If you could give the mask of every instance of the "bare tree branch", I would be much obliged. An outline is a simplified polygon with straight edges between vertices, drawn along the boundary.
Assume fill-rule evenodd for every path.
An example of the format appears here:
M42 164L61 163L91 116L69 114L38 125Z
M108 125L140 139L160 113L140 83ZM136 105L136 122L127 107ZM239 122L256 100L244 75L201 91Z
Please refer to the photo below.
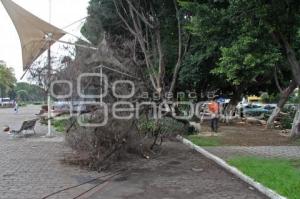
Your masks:
M131 8L140 18L145 24L151 28L154 28L154 25L153 25L146 19L145 15L141 14L135 7L131 2L130 0L126 0L126 1Z
M131 7L129 8L129 12L131 16L135 30L136 34L137 32L136 36L137 38L144 55L147 68L148 69L150 73L149 75L151 83L155 90L157 90L157 87L154 80L153 74L153 69L150 61L149 58L145 45L144 39L142 34L142 30L139 27L137 20Z
M162 83L164 79L165 72L164 57L161 45L161 41L160 30L158 27L155 31L156 39L156 44L158 52L159 68L159 73L157 79L158 88L161 93L162 91L163 87Z
M121 13L117 4L116 0L113 0L116 10L116 11L118 15L126 26L127 28L130 32L132 34L133 34L135 37L137 33L135 32L127 22L123 15ZM123 8L124 10L124 7Z
M179 8L178 10L177 1L175 0L173 0L176 11L176 15L178 23L178 59L174 69L174 72L170 89L169 91L170 93L174 91L177 79L181 64L182 60L182 29L180 19Z

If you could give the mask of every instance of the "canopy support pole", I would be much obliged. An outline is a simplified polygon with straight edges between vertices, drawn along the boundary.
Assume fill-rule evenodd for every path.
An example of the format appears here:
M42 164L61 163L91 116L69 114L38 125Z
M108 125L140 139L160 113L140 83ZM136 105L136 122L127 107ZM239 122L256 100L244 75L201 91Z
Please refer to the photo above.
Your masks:
M103 68L104 67L100 66L100 73L101 77L100 88L100 96L101 94L100 102L102 106L103 102L103 93L102 95L103 91L102 87L103 83L102 85L103 81Z
M51 125L51 121L52 115L51 116L52 111L51 104L51 95L50 91L51 83L51 75L52 71L51 62L51 42L52 34L50 33L47 38L49 43L48 44L48 89L47 95L48 113L48 130L47 137L52 137ZM49 23L51 23L52 4L52 0L49 0Z
M53 136L51 128L51 120L52 116L51 114L52 110L51 105L51 93L50 89L51 83L51 75L52 71L51 62L51 35L48 35L49 40L48 53L48 87L47 96L48 112L48 130L47 137L51 137Z

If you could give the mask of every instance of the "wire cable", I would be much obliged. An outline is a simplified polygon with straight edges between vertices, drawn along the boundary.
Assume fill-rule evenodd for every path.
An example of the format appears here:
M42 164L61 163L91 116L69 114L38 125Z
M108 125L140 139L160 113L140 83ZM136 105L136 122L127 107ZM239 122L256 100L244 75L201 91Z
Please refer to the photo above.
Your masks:
M119 74L127 76L132 78L140 80L138 79L141 79L133 75L129 74L126 73L118 70L114 69L101 65L94 68L104 68L109 70L113 72L119 73Z
M108 177L108 179L107 179L100 183L102 183L102 184L113 177L117 176L117 175L121 174L121 172L125 171L125 169L121 169L117 171L116 172L116 173L104 175L105 176L100 176L91 180L87 181L77 185L65 188L58 191L52 193L48 195L43 197L42 199L46 199L63 192L68 190L76 188L86 184L88 184L92 182L94 182L102 178ZM99 183L98 186L100 185Z
M105 183L108 183L109 181L110 180L114 177L118 175L117 173L116 175L114 175L106 179L94 186L78 195L79 196L77 196L72 199L77 199L89 192L99 186Z
M62 28L63 30L68 28L84 20L88 18L88 16L85 17L80 19Z

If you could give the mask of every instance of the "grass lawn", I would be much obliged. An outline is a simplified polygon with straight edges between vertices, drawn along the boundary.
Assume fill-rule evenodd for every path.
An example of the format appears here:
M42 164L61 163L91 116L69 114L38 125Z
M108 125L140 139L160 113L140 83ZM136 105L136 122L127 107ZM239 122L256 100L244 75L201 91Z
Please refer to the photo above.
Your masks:
M270 188L278 193L291 199L300 199L300 160L295 160L273 159L267 159L255 157L237 157L227 161L232 165L236 167L247 175L253 178L257 181Z
M65 132L65 130L68 125L68 120L61 119L59 120L52 120L52 124L56 131L59 132Z
M220 138L216 137L206 137L195 135L191 135L186 138L195 144L199 146L219 146L221 145Z

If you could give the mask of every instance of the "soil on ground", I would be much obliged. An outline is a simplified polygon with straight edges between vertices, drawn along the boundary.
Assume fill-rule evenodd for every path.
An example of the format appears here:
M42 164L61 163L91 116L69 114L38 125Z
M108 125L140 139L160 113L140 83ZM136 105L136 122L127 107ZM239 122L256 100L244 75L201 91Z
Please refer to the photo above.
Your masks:
M221 145L230 146L290 146L299 145L299 141L291 139L287 134L283 134L280 130L272 129L268 129L264 126L260 125L249 124L243 123L235 123L227 125L222 123L217 134L212 134L210 128L208 121L202 125L202 133L199 135L208 136L217 136L220 140Z

